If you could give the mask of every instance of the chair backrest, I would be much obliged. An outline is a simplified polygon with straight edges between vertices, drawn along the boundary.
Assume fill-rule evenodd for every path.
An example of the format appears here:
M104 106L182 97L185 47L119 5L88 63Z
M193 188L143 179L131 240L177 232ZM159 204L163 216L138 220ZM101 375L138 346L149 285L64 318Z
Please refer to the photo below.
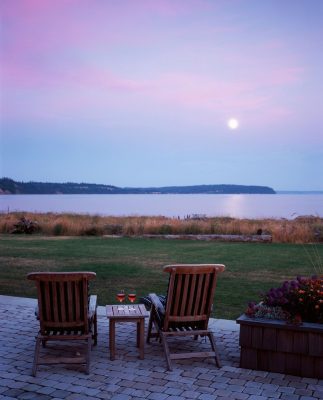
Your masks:
M89 332L88 319L88 284L89 280L94 279L96 275L94 272L35 272L27 275L27 278L35 281L37 287L38 303L38 314L40 322L40 328L42 335L51 330L70 330L80 331L86 334Z
M165 331L173 328L189 326L198 329L207 329L208 322L211 311L216 285L217 273L224 271L225 266L221 264L182 264L180 265L169 265L164 268L164 272L170 273L169 283L165 311L164 324L163 328Z

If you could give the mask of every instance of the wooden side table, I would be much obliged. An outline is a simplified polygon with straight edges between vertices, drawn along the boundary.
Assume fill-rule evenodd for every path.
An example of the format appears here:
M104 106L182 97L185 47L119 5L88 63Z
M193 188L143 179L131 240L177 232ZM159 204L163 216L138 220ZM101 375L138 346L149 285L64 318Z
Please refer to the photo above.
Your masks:
M115 326L117 322L133 322L137 323L137 347L139 347L139 355L140 359L144 359L144 340L145 322L145 318L150 317L148 312L143 304L134 304L132 305L106 305L106 311L107 317L109 320L109 335L110 357L111 361L115 359L115 337L116 331Z

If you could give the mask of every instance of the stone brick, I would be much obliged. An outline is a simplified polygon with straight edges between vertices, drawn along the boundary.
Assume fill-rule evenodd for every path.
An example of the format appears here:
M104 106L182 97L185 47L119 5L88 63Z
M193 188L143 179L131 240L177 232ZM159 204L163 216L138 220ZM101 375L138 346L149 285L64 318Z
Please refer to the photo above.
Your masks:
M185 398L191 399L195 399L199 397L200 395L200 393L196 391L186 391L182 392L181 396Z
M299 395L291 394L282 394L280 398L283 400L299 400L300 396Z
M267 398L272 398L276 399L275 398L279 399L281 395L281 392L268 390L263 390L261 394L261 395L266 397Z
M16 398L23 393L24 393L24 391L20 389L8 389L1 394L4 396L6 396Z
M262 392L262 390L258 388L250 387L245 387L243 391L243 393L245 393L251 395L256 395L260 396Z
M183 391L182 389L172 388L167 388L165 391L166 394L171 395L181 395Z
M217 396L208 394L202 394L197 398L200 400L213 400L217 399Z
M153 400L164 400L168 398L170 397L167 394L163 393L152 393L146 398Z

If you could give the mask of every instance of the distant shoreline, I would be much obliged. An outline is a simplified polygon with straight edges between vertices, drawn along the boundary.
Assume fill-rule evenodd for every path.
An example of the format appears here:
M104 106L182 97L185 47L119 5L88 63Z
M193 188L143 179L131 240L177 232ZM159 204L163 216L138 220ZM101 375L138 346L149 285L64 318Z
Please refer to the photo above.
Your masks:
M9 178L0 178L0 194L88 194L275 194L276 192L272 188L265 186L246 185L224 184L199 185L181 186L151 187L144 188L136 187L118 187L110 185L82 183L74 183L70 182L66 183L30 182L21 182L15 181Z
M282 195L287 194L303 195L301 194L308 195L322 195L323 193L323 189L322 191L318 190L306 191L278 191L277 189L276 194L280 194Z
M262 195L262 194L266 195L270 194L281 195L323 195L323 191L275 191L275 193L214 193L206 192L184 193L175 193L177 192L169 193L168 192L162 193L155 192L147 193L137 193L139 192L133 193L5 193L0 190L0 196L6 196L13 195L11 196L28 195L54 195L52 196L61 195L113 195L172 195L192 195L196 194L205 195L223 195L227 194L248 195Z

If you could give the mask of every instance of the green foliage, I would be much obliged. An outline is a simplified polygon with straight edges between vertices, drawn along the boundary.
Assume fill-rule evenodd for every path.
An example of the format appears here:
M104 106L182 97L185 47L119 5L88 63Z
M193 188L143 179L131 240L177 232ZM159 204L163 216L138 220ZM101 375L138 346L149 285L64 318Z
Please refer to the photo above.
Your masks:
M93 225L83 230L81 234L85 236L98 236L102 235L103 232L101 228Z
M313 228L315 240L321 242L323 242L323 224L321 223L319 224L314 224Z
M165 235L172 234L173 232L172 226L167 224L164 224L160 226L159 231L158 233L161 234Z
M60 223L58 223L54 225L53 232L54 236L59 236L64 234L64 228L62 224Z
M185 226L184 231L185 234L200 234L202 233L200 225L197 223L190 223Z
M104 227L104 233L108 235L121 235L123 232L123 226L120 224L106 224Z

